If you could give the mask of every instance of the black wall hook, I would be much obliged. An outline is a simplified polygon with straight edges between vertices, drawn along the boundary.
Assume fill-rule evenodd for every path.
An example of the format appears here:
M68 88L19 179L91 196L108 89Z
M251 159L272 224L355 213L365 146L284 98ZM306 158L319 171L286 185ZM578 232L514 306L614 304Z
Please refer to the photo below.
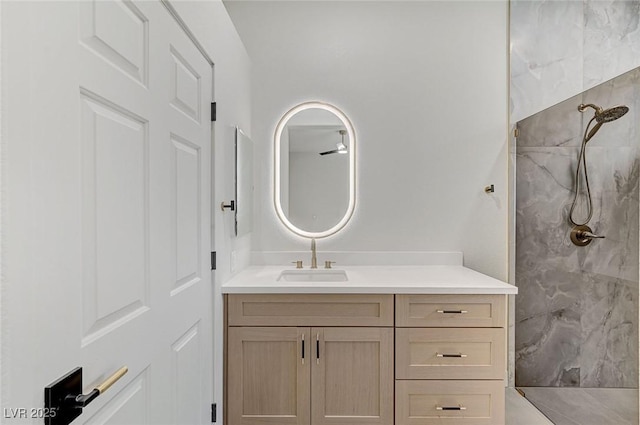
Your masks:
M235 211L235 201L233 200L231 200L229 204L225 205L224 200L221 204L221 210L224 212L228 207L231 211Z

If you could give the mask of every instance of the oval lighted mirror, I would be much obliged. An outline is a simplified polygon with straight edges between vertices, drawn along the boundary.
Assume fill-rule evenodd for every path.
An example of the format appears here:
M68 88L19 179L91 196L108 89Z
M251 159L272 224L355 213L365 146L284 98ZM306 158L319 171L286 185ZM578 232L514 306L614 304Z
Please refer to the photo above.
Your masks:
M299 235L312 238L321 238L334 234L346 225L353 213L355 206L355 155L356 151L355 134L353 127L347 116L334 106L319 102L307 102L294 107L285 114L277 125L274 138L275 148L275 180L274 201L278 217L290 230Z

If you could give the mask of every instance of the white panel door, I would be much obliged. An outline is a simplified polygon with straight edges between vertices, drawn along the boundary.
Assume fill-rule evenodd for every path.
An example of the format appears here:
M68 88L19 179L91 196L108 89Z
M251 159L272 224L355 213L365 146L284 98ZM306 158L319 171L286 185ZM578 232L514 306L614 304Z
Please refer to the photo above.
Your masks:
M71 2L6 2L2 4L2 107L3 173L2 414L1 423L42 423L42 408L44 387L77 366L83 367L85 393L125 364L130 371L108 391L95 400L74 423L99 424L209 424L212 398L212 292L209 266L211 182L211 125L208 112L212 94L212 68L160 1L85 1Z

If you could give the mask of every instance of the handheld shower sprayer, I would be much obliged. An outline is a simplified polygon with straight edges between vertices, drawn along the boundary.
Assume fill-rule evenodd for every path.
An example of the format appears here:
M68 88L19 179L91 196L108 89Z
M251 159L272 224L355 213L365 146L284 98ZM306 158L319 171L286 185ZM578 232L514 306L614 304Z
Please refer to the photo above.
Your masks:
M593 104L581 104L577 107L579 112L583 112L588 108L594 109L595 113L588 123L585 130L578 159L574 183L574 197L569 214L569 221L573 226L571 238L575 245L583 246L589 244L593 238L605 238L602 236L598 236L592 233L590 228L586 225L591 220L593 213L592 201L589 184L585 149L587 142L591 140L599 130L603 124L617 120L626 114L630 109L626 106L618 106L607 109L605 109ZM574 218L574 212L580 190L580 171L582 167L587 197L587 219L583 222L577 222ZM596 125L589 131L591 125L596 120Z

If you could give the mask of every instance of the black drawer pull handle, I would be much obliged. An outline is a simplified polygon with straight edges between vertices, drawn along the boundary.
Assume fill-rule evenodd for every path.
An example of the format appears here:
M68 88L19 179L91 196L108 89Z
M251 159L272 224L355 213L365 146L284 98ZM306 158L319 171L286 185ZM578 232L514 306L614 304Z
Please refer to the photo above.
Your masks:
M444 314L466 314L469 312L466 310L437 310L437 313Z
M466 358L467 356L468 355L460 353L454 354L446 354L436 353L436 356L442 358Z
M436 410L441 411L463 411L467 409L467 408L461 405L457 406L436 406Z

